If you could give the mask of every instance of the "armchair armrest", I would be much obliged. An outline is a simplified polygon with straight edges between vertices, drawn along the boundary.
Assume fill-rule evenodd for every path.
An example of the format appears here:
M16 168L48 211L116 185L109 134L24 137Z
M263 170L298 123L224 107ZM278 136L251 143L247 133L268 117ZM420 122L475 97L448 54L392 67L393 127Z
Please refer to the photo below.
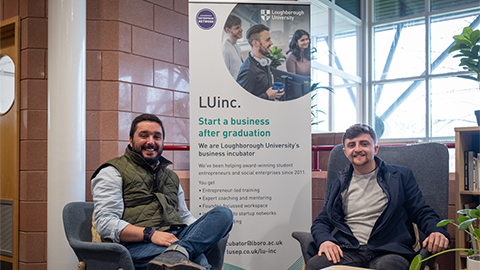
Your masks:
M120 244L114 243L103 243L85 242L73 239L71 239L69 243L80 261L84 261L88 268L95 269L101 269L105 270L122 268L126 270L134 270L133 263L130 254L126 248Z
M311 245L315 245L313 237L310 232L307 232L296 231L292 232L292 237L296 239L299 242L301 249L302 254L303 256L305 264L311 257L308 253L308 247Z
M212 270L221 270L223 266L225 250L226 250L226 245L229 237L228 233L226 236L221 239L220 240L216 245L207 252L206 251L206 256L209 263L212 267Z

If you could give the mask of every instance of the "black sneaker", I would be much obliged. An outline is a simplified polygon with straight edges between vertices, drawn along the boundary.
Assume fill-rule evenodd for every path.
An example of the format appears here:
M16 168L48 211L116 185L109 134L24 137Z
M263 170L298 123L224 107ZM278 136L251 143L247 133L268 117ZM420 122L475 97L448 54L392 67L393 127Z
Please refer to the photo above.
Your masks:
M147 270L205 270L205 268L199 265L192 262L182 253L178 251L173 250L167 251L157 256L151 261L147 265Z

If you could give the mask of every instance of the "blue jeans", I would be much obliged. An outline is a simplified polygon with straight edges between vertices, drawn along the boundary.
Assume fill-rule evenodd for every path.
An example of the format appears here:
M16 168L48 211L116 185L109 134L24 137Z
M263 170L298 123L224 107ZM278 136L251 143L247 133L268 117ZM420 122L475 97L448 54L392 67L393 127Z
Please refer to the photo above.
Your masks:
M210 266L204 253L216 245L218 241L227 235L232 228L233 220L233 215L230 209L222 206L218 206L208 212L196 221L190 225L176 230L168 230L180 240L172 244L177 244L185 248L189 252L190 260L202 266L208 270ZM129 243L125 245L131 254L134 265L137 270L145 270L147 263L163 252L167 247L158 245L151 243L141 243Z
M395 269L396 270L409 270L410 261L406 258L398 254L386 253L378 253L370 250L364 245L356 249L342 249L343 253L343 257L340 258L340 262L336 265L344 265L362 267L366 267L370 269L385 270ZM321 269L335 265L327 259L325 253L320 256L316 255L306 262L306 270L314 270Z

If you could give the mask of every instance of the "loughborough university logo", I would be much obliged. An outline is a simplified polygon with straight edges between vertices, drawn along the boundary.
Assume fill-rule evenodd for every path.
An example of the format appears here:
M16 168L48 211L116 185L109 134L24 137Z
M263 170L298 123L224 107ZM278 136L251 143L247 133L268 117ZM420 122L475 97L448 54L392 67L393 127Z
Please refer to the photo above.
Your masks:
M271 16L270 17L271 11L269 10L262 9L261 12L261 16L262 20L267 21L269 20Z

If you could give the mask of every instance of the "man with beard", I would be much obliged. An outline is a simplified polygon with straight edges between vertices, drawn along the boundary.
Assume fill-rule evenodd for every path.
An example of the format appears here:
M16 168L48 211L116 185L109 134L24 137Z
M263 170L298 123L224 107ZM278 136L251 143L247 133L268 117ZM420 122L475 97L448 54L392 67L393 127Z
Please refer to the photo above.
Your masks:
M163 149L165 134L163 124L159 118L150 114L141 114L134 119L131 126L129 143L123 156L108 161L97 169L92 177L92 191L94 203L94 224L103 241L111 241L123 244L130 252L136 269L180 269L184 270L193 269L211 269L204 253L216 245L219 240L228 234L232 226L233 218L231 210L225 207L217 207L211 210L197 220L192 215L187 209L183 191L179 183L179 179L175 172L166 167L172 163L161 156Z
M228 35L227 39L224 44L223 49L223 55L224 61L229 71L234 79L236 79L240 68L243 62L243 58L240 46L236 42L243 37L243 31L240 18L234 15L230 15L227 19L224 28L225 31Z
M408 270L411 259L416 255L412 247L415 242L412 222L416 223L420 230L429 236L422 243L432 254L445 250L449 243L449 235L444 227L436 227L441 218L426 203L411 170L402 166L387 164L375 155L379 148L374 130L366 124L356 124L347 129L343 137L344 152L350 163L329 186L329 192L322 210L311 226L311 231L315 244L309 247L309 253L313 256L306 264L306 270L321 269L337 264L364 267L383 270L387 269Z
M269 32L269 28L262 24L257 24L248 29L246 36L248 42L251 47L251 51L248 58L244 62L241 67L236 81L245 89L254 95L264 99L272 100L281 98L284 93L283 89L277 91L272 88L272 76L270 70L270 66L271 60L265 56L270 53L270 48L273 44Z

